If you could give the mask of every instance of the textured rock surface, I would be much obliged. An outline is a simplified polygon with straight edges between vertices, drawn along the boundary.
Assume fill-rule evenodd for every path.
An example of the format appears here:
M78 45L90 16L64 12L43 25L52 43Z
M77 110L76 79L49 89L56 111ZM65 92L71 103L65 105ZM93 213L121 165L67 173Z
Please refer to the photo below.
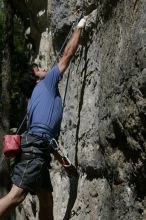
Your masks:
M28 50L27 52L30 60L35 60L40 63L45 67L50 66L53 61L75 18L75 13L77 9L83 10L86 15L89 14L89 18L87 26L81 37L81 44L73 62L72 69L64 113L60 142L64 147L70 159L78 168L80 174L79 179L69 179L62 168L53 162L52 176L52 180L54 187L54 210L55 220L69 219L78 220L129 220L135 220L146 219L146 158L145 154L146 150L146 79L146 27L145 23L146 19L146 4L145 0L138 1L116 0L91 0L45 1L32 0L24 1L14 1L14 6L21 16L24 22L26 30L25 35L27 42ZM38 204L36 206L34 198L29 197L22 206L24 208L19 207L19 215L18 219L37 219ZM60 86L62 97L66 81L66 76Z

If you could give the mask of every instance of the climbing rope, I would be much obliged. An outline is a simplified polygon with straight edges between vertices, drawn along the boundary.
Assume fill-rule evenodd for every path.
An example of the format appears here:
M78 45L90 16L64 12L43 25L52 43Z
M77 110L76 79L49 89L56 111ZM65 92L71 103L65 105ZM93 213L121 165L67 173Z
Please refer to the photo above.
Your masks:
M73 62L73 57L70 63L67 75L67 77L65 89L63 101L63 109L64 111L66 97L67 93L68 85L71 71L71 69Z
M77 17L75 21L73 23L68 34L63 43L61 47L55 60L52 66L56 65L55 64L58 60L58 59L60 56L67 42L70 38L74 28L77 24L81 18L82 17L82 13L81 15Z
M70 62L70 64L68 70L66 84L64 95L63 102L63 109L64 111L66 97L68 86L70 75L73 62L73 57ZM80 16L76 18L76 20L73 24L69 33L63 44L63 45L60 51L61 52L62 52L62 48L63 48L64 48L64 44L65 45L67 41L70 37L74 27L75 27L81 18L82 16L82 12ZM68 37L69 35L69 38Z

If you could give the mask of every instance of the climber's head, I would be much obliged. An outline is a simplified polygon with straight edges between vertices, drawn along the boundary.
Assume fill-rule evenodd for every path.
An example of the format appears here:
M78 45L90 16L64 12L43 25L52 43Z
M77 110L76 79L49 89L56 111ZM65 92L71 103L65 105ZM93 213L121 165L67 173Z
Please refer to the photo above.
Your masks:
M43 69L39 67L38 66L36 63L34 63L28 66L26 74L21 78L19 83L21 91L22 91L24 95L28 98L30 98L33 90L37 82L38 82L46 76L47 72Z
M47 71L45 69L41 68L35 63L34 62L31 66L31 68L37 78L37 81L39 81L44 78L47 74Z
M37 64L31 64L33 65L29 65L27 68L27 69L26 73L23 75L24 76L20 78L19 83L20 88L23 94L28 98L30 98L33 90L37 82L38 79L39 81L39 78L35 75L34 70L35 67L37 67Z

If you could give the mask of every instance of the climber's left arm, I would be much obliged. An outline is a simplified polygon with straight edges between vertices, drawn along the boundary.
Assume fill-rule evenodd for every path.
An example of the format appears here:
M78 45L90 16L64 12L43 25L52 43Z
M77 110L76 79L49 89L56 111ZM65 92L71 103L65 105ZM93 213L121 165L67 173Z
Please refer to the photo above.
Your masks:
M65 48L63 55L60 60L58 64L59 69L61 74L63 75L63 74L67 68L69 64L70 61L74 55L77 49L79 44L79 40L82 28L84 28L86 21L87 17L85 17L81 19L74 31L70 39Z

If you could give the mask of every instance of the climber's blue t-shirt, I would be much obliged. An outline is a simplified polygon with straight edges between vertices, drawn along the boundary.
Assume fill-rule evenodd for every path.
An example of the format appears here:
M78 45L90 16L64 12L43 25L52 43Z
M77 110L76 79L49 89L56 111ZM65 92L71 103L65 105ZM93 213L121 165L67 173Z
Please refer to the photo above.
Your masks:
M62 106L62 102L60 94L58 89L58 85L59 81L63 78L58 67L58 65L56 65L49 71L45 78L38 83L35 87L33 91L32 95L28 103L28 107L27 109L28 115L28 119L29 133L37 134L41 132L37 126L32 126L35 125L43 125L48 127L54 135L55 136L58 131L59 130L62 118L62 113L63 111ZM42 132L45 133L45 130Z

